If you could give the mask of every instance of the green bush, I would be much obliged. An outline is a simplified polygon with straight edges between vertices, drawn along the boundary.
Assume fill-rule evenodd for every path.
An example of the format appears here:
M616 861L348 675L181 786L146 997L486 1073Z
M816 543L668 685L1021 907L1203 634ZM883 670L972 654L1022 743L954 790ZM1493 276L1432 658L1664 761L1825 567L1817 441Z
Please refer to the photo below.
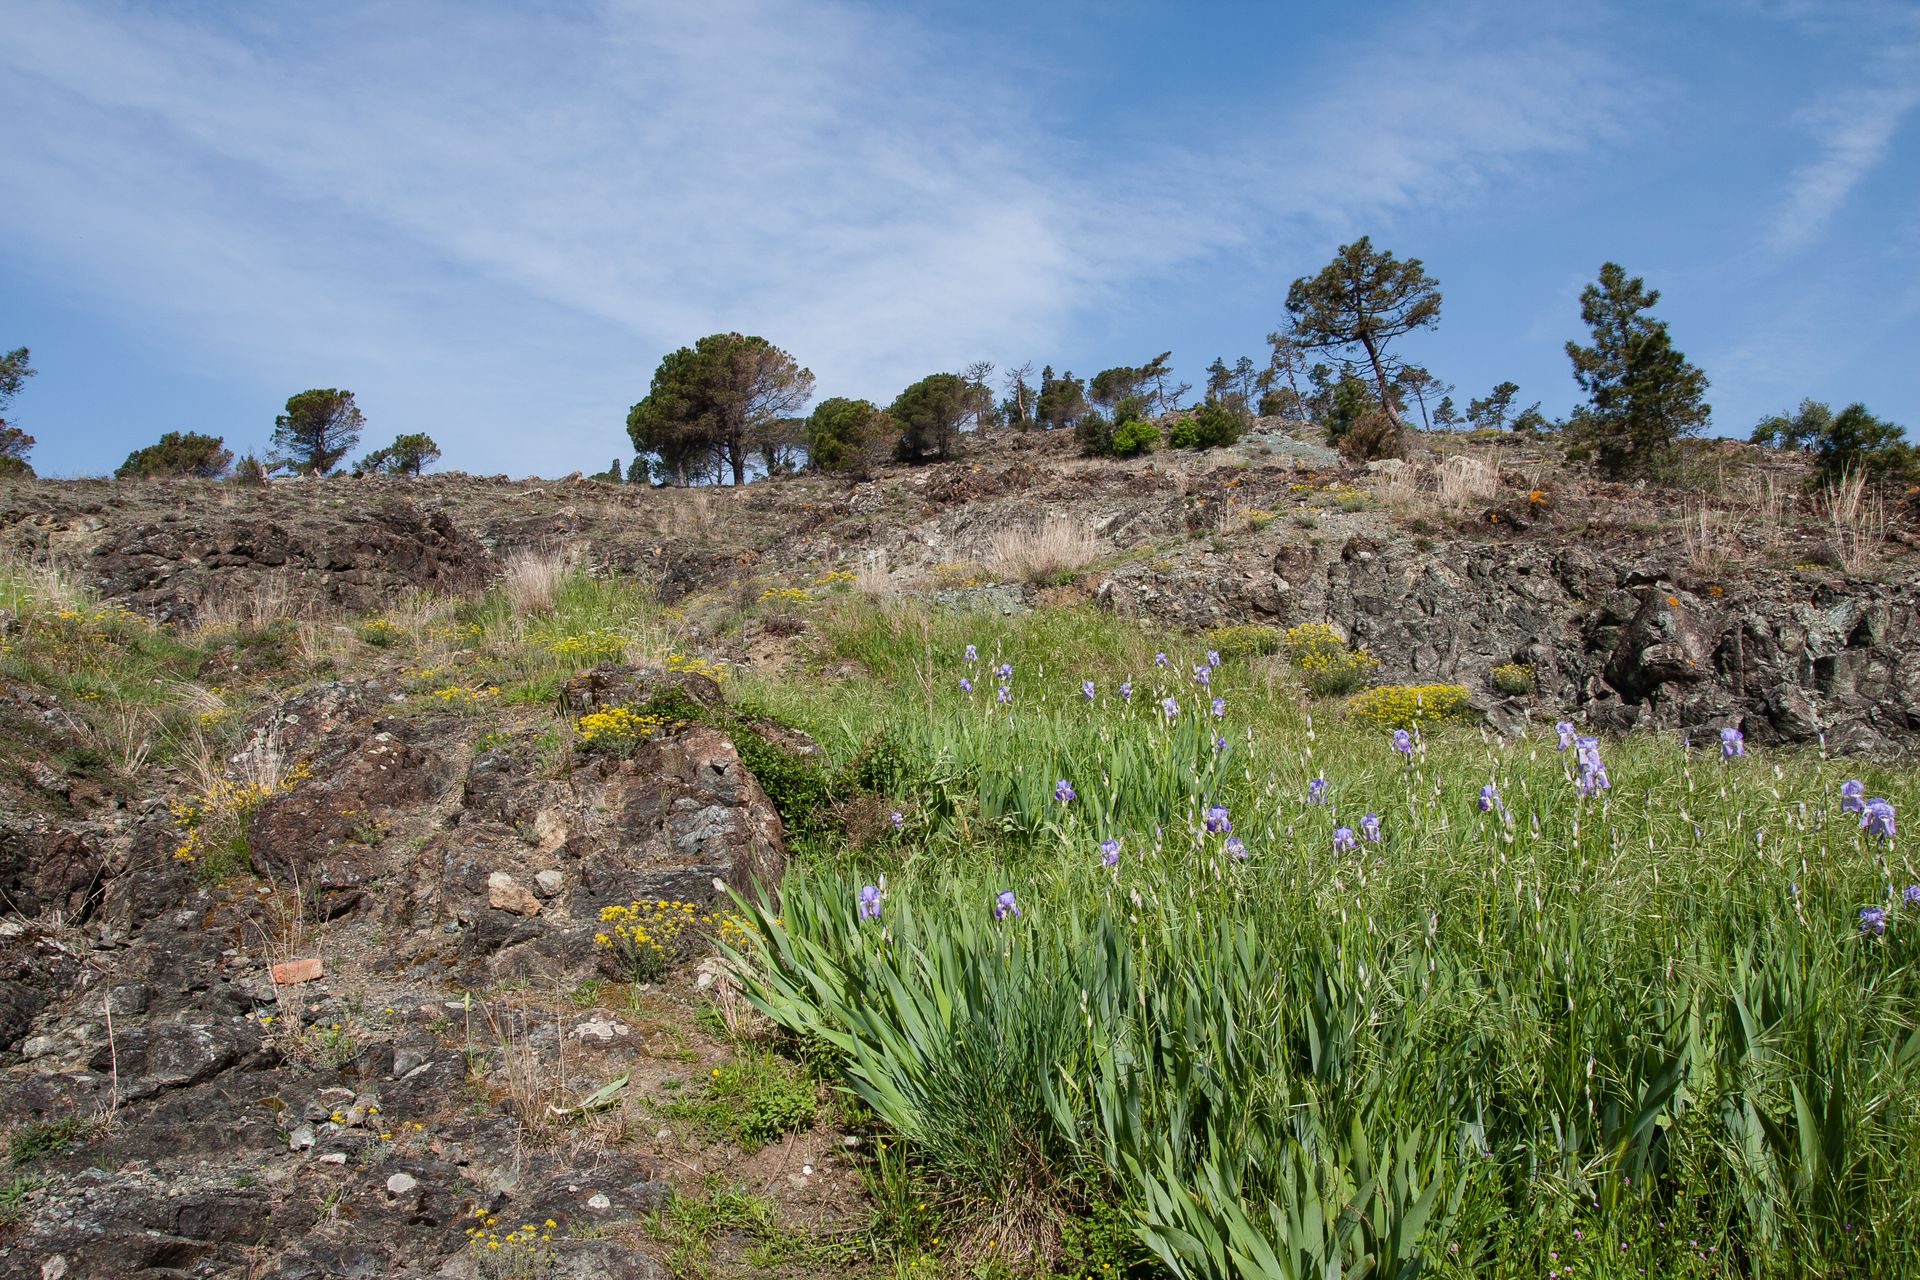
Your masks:
M1276 627L1260 624L1238 624L1211 629L1206 635L1208 647L1216 651L1226 658L1280 653L1287 645L1287 633Z
M1231 445L1239 439L1242 428L1241 420L1232 410L1216 399L1210 398L1196 409L1173 424L1168 435L1169 444L1176 448L1207 449Z
M1130 457L1150 452L1160 444L1160 432L1153 423L1137 419L1127 421L1114 428L1111 438L1111 453L1118 457Z

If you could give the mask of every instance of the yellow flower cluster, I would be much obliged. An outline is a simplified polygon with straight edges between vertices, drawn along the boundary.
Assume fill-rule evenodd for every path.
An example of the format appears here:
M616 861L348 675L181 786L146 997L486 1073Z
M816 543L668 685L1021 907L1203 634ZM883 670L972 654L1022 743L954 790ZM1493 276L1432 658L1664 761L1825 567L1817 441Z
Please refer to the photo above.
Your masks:
M1472 705L1470 692L1462 685L1437 683L1421 685L1382 685L1361 692L1347 700L1346 709L1348 717L1386 728L1405 728L1418 723L1445 722L1476 723L1481 715Z
M448 686L443 688L431 691L429 695L447 705L470 709L499 696L498 686L489 686L470 688L459 686Z
M842 583L854 583L857 579L857 575L851 571L841 570L831 570L812 580L811 585L817 587L827 587Z
M1499 692L1508 696L1520 697L1532 694L1537 687L1533 667L1529 664L1509 662L1495 665L1491 668L1489 674L1492 685Z
M611 904L601 909L600 918L604 928L595 934L595 944L611 952L620 968L635 982L651 981L663 974L678 945L689 932L701 925L712 927L717 923L712 915L703 915L693 903L677 900L658 899L650 903L636 900L626 905Z
M169 800L168 808L182 834L181 843L174 849L173 858L184 861L195 861L217 840L236 834L240 825L254 808L274 794L276 789L260 783L238 784L223 778L215 781L211 788L195 798ZM278 791L287 791L311 776L311 770L302 764L284 775L278 785Z
M1275 627L1259 624L1239 624L1214 628L1207 633L1207 645L1225 657L1278 653L1287 643L1287 634Z
M727 673L725 668L704 658L677 654L668 654L662 660L664 667L671 672L684 672L702 675L717 681L725 680Z
M590 749L618 752L629 750L643 740L666 726L664 717L640 714L625 706L615 706L587 713L578 719L575 726L584 746Z
M472 1215L478 1224L465 1230L472 1248L482 1253L487 1274L497 1277L517 1277L548 1273L553 1265L555 1254L552 1246L553 1232L559 1228L557 1222L549 1217L540 1224L524 1223L501 1235L497 1213L477 1208Z
M361 622L357 630L358 637L364 642L375 647L392 647L405 639L405 634L399 626L386 617L374 617Z
M721 914L718 918L716 934L721 943L737 951L742 950L759 936L751 921L736 913L729 911Z
M809 593L804 589L793 587L783 587L779 588L768 588L761 593L759 600L763 603L770 601L781 602L804 602L810 599Z
M1354 692L1365 684L1379 664L1379 660L1363 648L1349 649L1333 627L1325 623L1303 623L1287 629L1284 636L1284 645L1291 663L1303 676L1310 692L1316 696L1332 696Z
M623 632L609 628L596 628L590 630L560 637L550 642L547 649L556 656L584 663L621 660L625 653L628 638Z

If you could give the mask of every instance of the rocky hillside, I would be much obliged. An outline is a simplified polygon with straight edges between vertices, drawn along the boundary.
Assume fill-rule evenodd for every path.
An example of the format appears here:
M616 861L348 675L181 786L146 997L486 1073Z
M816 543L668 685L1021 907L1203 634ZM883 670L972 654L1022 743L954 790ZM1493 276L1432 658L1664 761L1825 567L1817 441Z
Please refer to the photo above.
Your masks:
M1595 484L1521 445L1460 440L1411 465L1358 470L1271 425L1236 450L1088 464L1045 435L978 441L964 460L853 481L803 477L700 493L469 477L272 484L36 482L0 486L0 1106L10 1170L0 1185L0 1277L420 1277L935 1274L877 1269L874 1134L744 1007L708 940L742 928L721 889L773 890L797 848L825 856L888 836L885 743L834 760L731 686L858 670L856 659L814 643L814 605L921 597L1000 612L1075 603L1172 627L1324 622L1377 656L1381 680L1464 682L1499 726L1572 714L1597 727L1742 725L1750 738L1892 754L1920 729L1908 513L1865 544L1798 495L1795 460L1728 445L1701 458L1712 490L1662 494Z
M1346 466L1329 450L1268 423L1234 449L1121 462L1078 460L1069 440L1038 433L975 441L962 460L916 469L887 467L862 482L793 476L735 489L670 492L581 481L527 481L463 476L281 483L257 490L199 483L37 482L0 488L0 549L61 564L102 596L163 622L378 610L411 589L457 594L486 581L516 554L549 555L645 579L663 600L683 604L733 662L784 661L780 617L736 619L769 592L800 590L827 572L859 573L863 590L1014 608L1077 597L1174 626L1325 621L1381 659L1383 681L1457 681L1485 694L1495 722L1569 714L1602 728L1740 726L1758 742L1817 742L1839 750L1890 754L1917 734L1912 498L1872 519L1836 519L1802 489L1798 458L1729 442L1700 446L1692 459L1698 488L1653 490L1596 482L1546 444L1444 437L1410 465ZM1496 696L1488 673L1504 663L1528 667L1534 693Z

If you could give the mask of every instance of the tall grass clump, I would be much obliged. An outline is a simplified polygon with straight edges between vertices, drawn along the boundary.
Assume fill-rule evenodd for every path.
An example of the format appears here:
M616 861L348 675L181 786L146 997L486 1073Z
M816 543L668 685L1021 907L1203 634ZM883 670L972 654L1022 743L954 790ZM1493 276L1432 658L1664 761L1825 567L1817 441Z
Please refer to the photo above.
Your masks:
M795 868L777 912L749 902L754 941L738 958L751 1001L783 1027L832 1048L851 1091L952 1217L955 1265L1023 1254L1035 1269L1053 1265L1088 1205L1117 1206L1156 1273L1184 1277L1909 1275L1920 1236L1920 1186L1908 1173L1920 1137L1920 869L1890 834L1916 790L1907 772L1864 768L1858 781L1814 756L1748 754L1736 733L1709 757L1672 740L1505 739L1463 727L1319 726L1232 664L1117 627L1094 643L1075 614L1003 620L896 612L842 616L836 645L869 654L867 683L888 683L855 733L898 741L909 820L949 851ZM832 705L843 690L823 685L794 694Z
M1019 528L1001 530L992 537L986 558L987 567L1000 577L1042 585L1054 583L1079 571L1097 559L1102 552L1101 542L1076 517L1051 512L1036 524Z

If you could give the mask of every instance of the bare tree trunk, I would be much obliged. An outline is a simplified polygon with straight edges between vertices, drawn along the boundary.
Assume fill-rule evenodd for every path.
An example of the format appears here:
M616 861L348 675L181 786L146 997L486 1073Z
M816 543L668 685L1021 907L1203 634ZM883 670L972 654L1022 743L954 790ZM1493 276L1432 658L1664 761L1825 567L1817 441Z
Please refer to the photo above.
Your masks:
M1381 409L1397 424L1400 420L1393 407L1392 400L1383 366L1371 336L1363 333L1361 339L1376 377L1376 381L1380 396Z

